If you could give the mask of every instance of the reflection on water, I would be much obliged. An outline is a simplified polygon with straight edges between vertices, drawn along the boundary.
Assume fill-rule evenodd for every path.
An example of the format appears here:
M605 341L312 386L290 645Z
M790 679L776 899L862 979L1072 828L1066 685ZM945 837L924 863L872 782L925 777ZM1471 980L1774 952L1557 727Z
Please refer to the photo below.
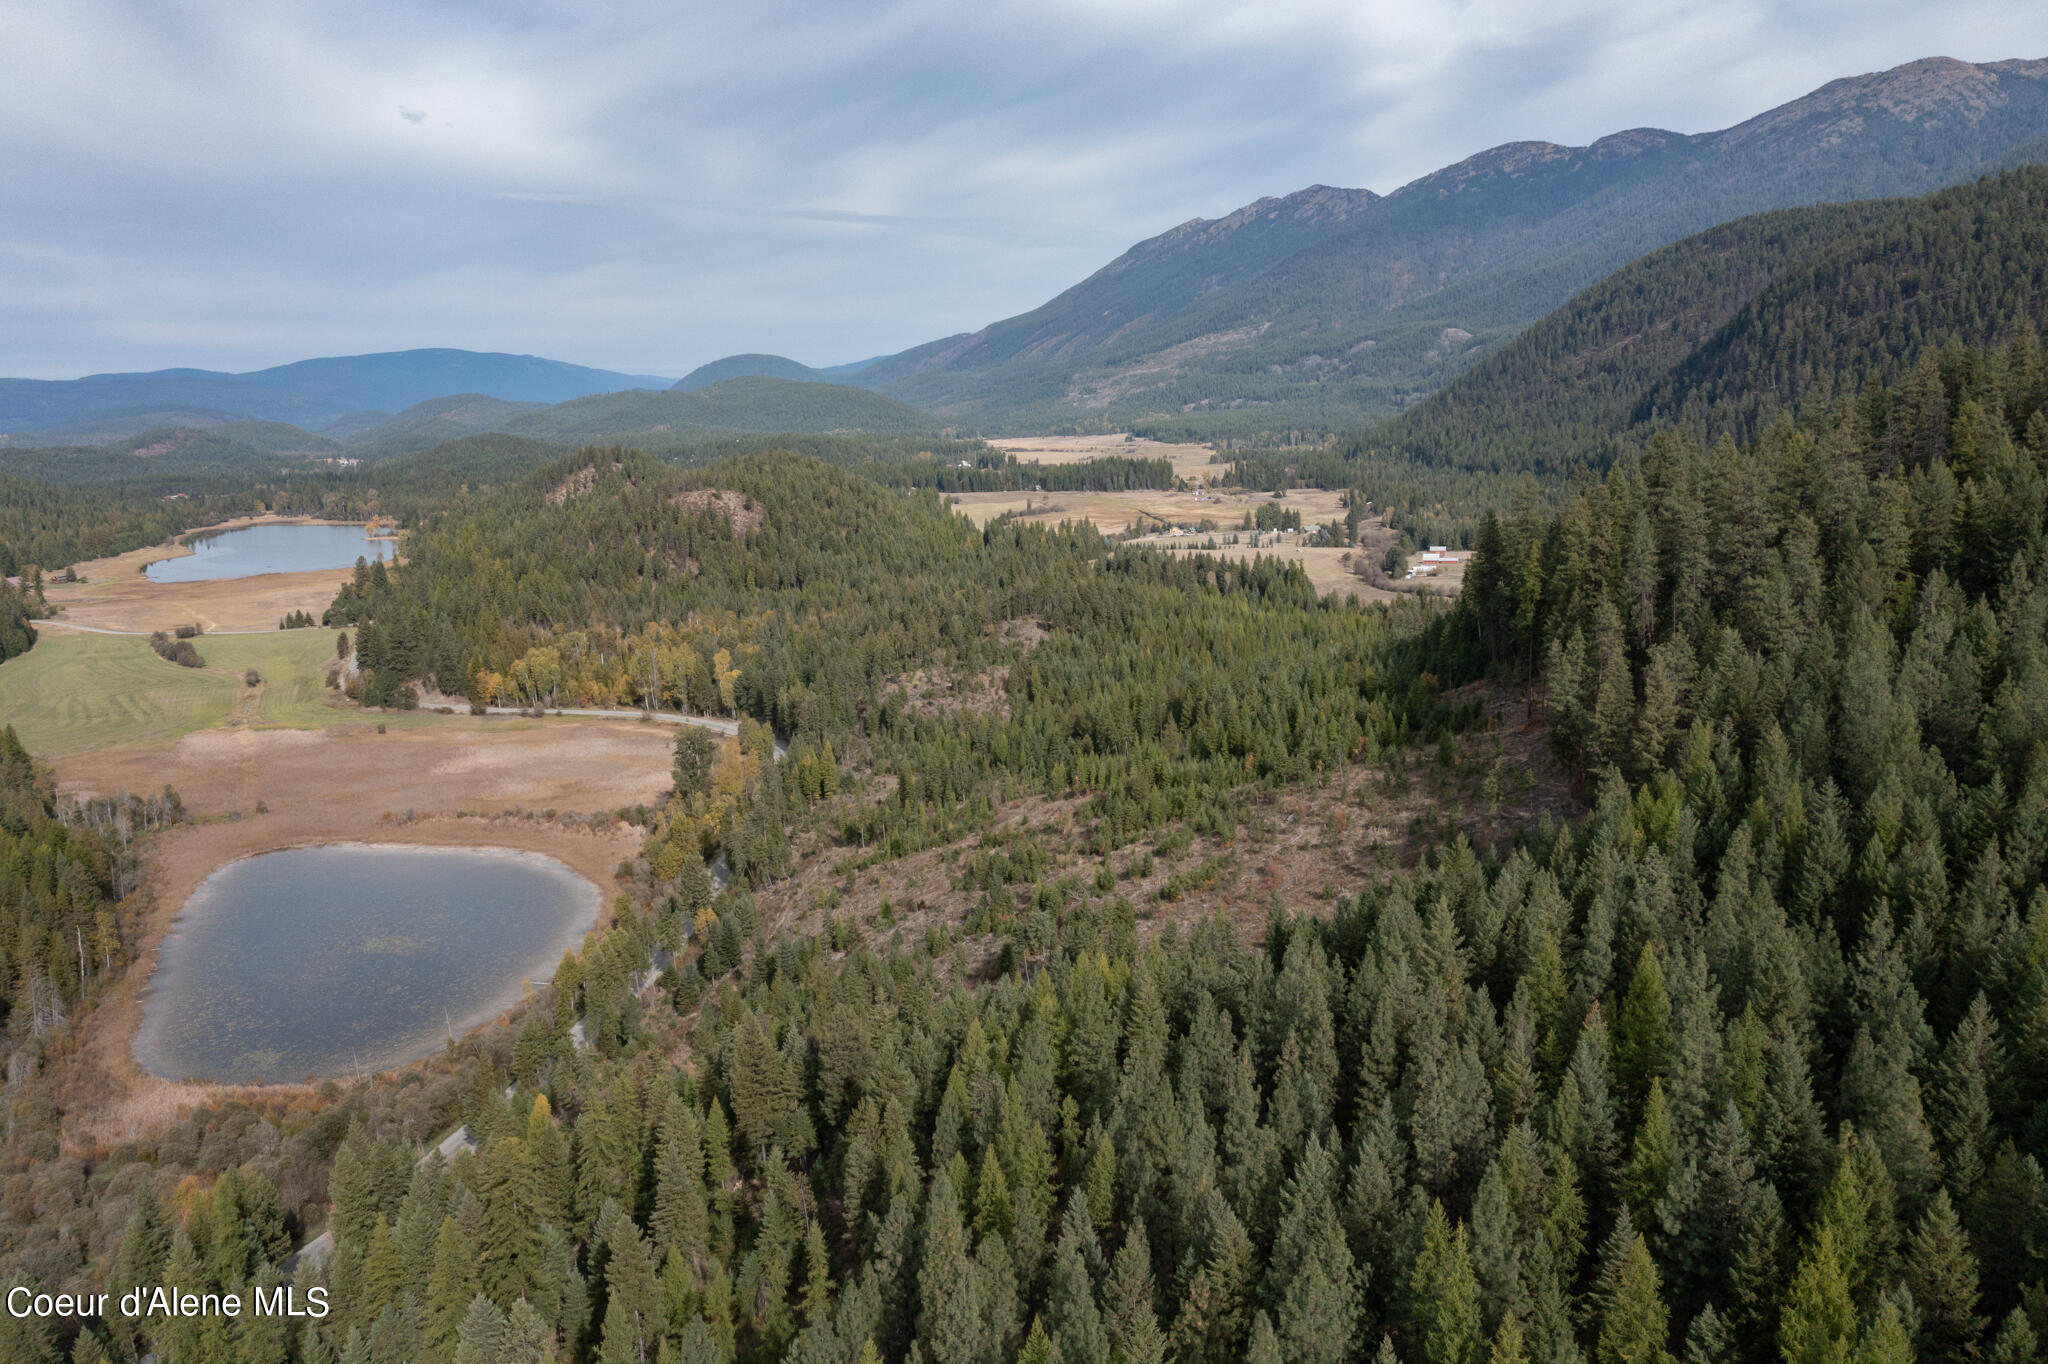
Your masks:
M134 1051L145 1069L164 1078L273 1083L375 1070L417 1059L518 1001L523 980L542 980L595 922L600 902L596 888L551 858L509 851L344 844L286 850L238 860L214 872L194 893L164 944Z
M275 524L224 531L191 542L192 554L148 564L144 574L151 582L174 583L244 577L272 573L301 572L349 567L360 557L374 561L393 558L396 543L389 539L368 540L361 525L305 525Z

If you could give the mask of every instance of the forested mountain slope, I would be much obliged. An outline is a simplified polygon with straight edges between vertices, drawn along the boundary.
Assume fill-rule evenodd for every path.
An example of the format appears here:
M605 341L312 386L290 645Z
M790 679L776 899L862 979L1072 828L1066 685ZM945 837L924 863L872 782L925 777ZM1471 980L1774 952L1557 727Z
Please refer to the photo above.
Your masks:
M1419 601L1391 614L1322 602L1297 567L1181 561L1110 549L1092 528L997 525L979 531L926 490L893 490L812 459L771 453L681 472L631 452L586 451L415 533L400 569L368 568L337 598L329 620L362 625L357 647L367 699L398 702L416 679L497 704L636 706L658 696L661 708L747 715L812 748L864 739L878 747L875 763L902 775L897 798L853 815L863 841L918 846L972 818L999 785L1021 783L1060 794L1092 793L1097 841L1110 848L1168 819L1226 820L1236 788L1263 779L1296 779L1355 750L1437 735L1452 719L1427 687L1411 695L1404 679L1420 665L1402 649L1428 611ZM1006 704L990 713L913 717L886 697L901 676L919 667L968 674L1009 667ZM738 840L714 825L701 836L715 847ZM762 863L734 849L736 869Z
M1197 220L1144 243L1035 311L879 361L856 377L941 415L999 422L1146 424L1150 429L1243 433L1342 428L1411 403L1574 294L1645 251L1733 218L1775 207L1927 192L1989 170L2048 134L2048 61L1981 64L1934 59L1840 81L1723 132L1688 135L1645 128L1617 134L1581 149L1536 142L1507 143L1381 196L1319 186L1211 221Z
M912 406L877 393L847 385L762 376L740 376L688 391L640 392L594 395L519 415L503 424L514 433L546 438L588 440L683 427L768 432L856 432L876 434L935 430L933 419Z
M802 381L831 381L825 373L782 356L757 353L745 353L724 357L696 368L672 386L676 391L693 391L731 378L750 377L766 377Z
M1432 464L1551 475L1580 459L1599 466L1642 431L1676 423L1704 439L1723 432L1751 439L1774 414L1795 410L1804 398L1899 378L1903 367L1949 340L1977 346L2035 332L2048 317L2048 167L2032 167L1920 198L1779 211L1738 220L1649 254L1585 291L1424 403L1361 440Z

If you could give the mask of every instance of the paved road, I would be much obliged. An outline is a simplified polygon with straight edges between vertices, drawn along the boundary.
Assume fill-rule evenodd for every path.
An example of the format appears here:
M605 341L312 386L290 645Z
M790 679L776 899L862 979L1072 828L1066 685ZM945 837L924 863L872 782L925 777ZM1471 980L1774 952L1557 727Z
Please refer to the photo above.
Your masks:
M550 708L543 713L548 716L637 720L644 717L660 722L692 725L712 730L730 737L737 737L739 730L738 722L711 717L678 713L617 709L571 708ZM493 706L484 708L487 714L518 716L529 715L530 711L514 707Z

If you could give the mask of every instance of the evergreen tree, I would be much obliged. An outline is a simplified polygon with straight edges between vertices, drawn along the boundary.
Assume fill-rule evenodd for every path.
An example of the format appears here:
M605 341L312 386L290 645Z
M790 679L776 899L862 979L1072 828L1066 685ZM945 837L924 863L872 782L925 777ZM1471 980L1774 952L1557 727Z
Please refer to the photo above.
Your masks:
M928 1202L919 1263L917 1336L929 1359L978 1364L987 1357L987 1333L980 1277L968 1251L966 1231L960 1220L958 1196L944 1171L935 1176Z
M431 1364L445 1364L454 1357L461 1329L481 1289L475 1251L453 1217L442 1218L433 1251L431 1274L427 1286L427 1325L422 1359Z
M1978 1268L1945 1189L1938 1189L1906 1246L1905 1279L1919 1312L1920 1347L1924 1354L1940 1360L1974 1358L1985 1323L1979 1312Z
M1430 1364L1479 1364L1483 1343L1477 1281L1473 1273L1466 1233L1462 1223L1454 1231L1439 1201L1431 1207L1419 1252L1410 1277L1410 1294L1416 1308L1416 1326L1422 1357Z

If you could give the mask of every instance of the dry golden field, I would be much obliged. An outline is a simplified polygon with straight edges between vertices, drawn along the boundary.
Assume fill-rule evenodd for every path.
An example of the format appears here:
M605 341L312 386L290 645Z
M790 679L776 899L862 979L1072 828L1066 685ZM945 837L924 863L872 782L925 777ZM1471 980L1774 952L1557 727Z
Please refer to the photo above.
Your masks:
M1175 476L1193 482L1221 482L1228 469L1228 462L1215 459L1216 453L1210 445L1162 442L1118 434L1082 436L1050 436L989 439L988 444L1013 454L1021 461L1050 465L1078 463L1107 456L1170 460Z

